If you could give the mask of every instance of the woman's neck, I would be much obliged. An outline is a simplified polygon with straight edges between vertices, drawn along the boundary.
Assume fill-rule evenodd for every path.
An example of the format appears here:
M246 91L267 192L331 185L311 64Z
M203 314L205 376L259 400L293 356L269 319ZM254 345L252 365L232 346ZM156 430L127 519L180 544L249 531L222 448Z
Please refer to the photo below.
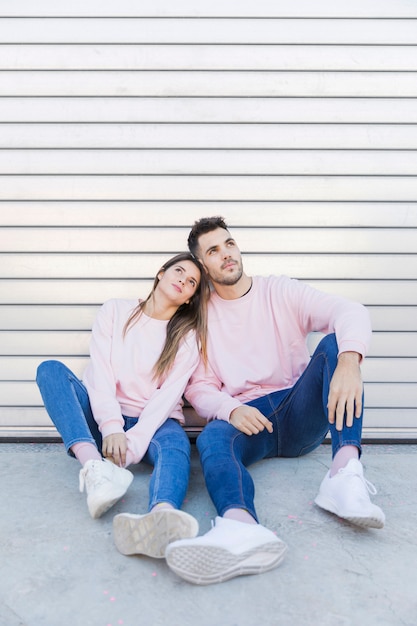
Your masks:
M151 297L146 303L144 307L143 311L147 316L157 320L166 321L171 319L179 307L174 306L170 306L166 303L162 302L160 298L156 298L154 293Z

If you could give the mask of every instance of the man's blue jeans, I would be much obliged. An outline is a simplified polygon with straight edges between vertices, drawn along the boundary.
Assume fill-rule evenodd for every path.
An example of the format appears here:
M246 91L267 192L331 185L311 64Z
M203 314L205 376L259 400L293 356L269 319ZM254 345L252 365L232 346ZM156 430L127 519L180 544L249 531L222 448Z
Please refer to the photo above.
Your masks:
M75 443L88 442L96 446L101 454L102 444L102 437L93 416L86 388L80 380L61 362L52 360L41 363L38 368L36 381L40 390L46 410L61 436L68 452L72 455L70 449ZM176 508L181 508L188 486L190 470L190 445L188 437L177 420L169 418L156 432L143 459L148 464L154 466L149 487L149 510L159 502L168 502ZM124 430L127 431L137 423L138 418L124 417Z
M330 381L336 367L338 350L335 334L324 337L313 354L308 366L293 388L275 392L246 403L259 409L273 424L273 430L271 434L265 429L258 434L249 436L243 433L227 422L220 420L210 421L196 440L207 488L219 515L223 515L230 508L244 508L257 520L254 504L254 483L246 467L262 459L276 457L298 457L309 453L321 444L330 428L333 456L343 445L355 445L361 451L362 414L359 418L354 418L353 426L349 428L344 426L342 431L336 431L335 426L328 423L327 406Z

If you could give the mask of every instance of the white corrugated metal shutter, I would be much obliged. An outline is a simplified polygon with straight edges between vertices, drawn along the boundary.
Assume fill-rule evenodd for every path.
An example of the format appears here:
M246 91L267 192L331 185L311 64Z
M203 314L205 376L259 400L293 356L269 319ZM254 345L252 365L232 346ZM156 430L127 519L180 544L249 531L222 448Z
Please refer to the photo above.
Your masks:
M406 0L355 0L338 4L332 0L209 1L111 1L2 0L0 10L0 436L54 435L34 381L37 364L49 356L63 360L80 375L87 359L90 326L98 306L109 297L127 297L146 294L160 262L184 247L190 224L203 215L224 214L244 252L248 273L285 273L323 289L359 300L369 307L375 330L371 354L363 367L367 400L365 438L417 438L417 2Z

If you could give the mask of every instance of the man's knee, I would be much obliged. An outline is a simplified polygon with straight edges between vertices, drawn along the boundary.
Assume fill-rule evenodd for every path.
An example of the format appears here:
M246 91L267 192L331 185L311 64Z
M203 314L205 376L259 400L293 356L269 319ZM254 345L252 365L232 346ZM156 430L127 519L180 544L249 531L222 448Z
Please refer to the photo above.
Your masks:
M220 447L223 442L228 438L228 433L231 433L234 429L228 422L221 420L213 420L207 424L197 438L196 443L197 448L200 454L205 450L213 445Z
M337 358L338 352L338 346L335 333L331 333L323 337L319 343L316 350L322 352L324 352L330 356Z

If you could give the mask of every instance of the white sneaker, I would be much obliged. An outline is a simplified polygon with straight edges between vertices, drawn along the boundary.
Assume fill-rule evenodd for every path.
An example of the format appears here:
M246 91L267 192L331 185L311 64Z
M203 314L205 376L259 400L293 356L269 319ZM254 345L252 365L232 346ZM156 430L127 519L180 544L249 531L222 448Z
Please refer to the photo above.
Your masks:
M87 494L87 503L90 514L93 518L98 518L114 505L126 492L133 479L133 475L129 470L119 467L107 460L89 460L80 471L79 476L79 486L80 492L83 492L85 486Z
M163 558L168 544L176 540L195 537L198 533L199 526L197 520L190 515L182 511L174 509L159 509L144 515L120 514L115 516L113 522L113 530L116 547L124 555L141 554L156 558Z
M280 564L283 559L287 547L273 532L258 524L249 524L222 517L216 517L214 526L209 532L202 536L192 539L177 541L168 545L165 555L168 566L178 575L189 582L200 585L222 582L240 575L259 574L274 568Z
M321 484L315 503L320 507L358 526L369 528L383 528L385 520L385 516L382 510L371 502L369 494L375 495L377 491L373 484L364 478L362 463L356 459L351 459L344 468L340 469L334 476L330 478L330 470L326 475Z

